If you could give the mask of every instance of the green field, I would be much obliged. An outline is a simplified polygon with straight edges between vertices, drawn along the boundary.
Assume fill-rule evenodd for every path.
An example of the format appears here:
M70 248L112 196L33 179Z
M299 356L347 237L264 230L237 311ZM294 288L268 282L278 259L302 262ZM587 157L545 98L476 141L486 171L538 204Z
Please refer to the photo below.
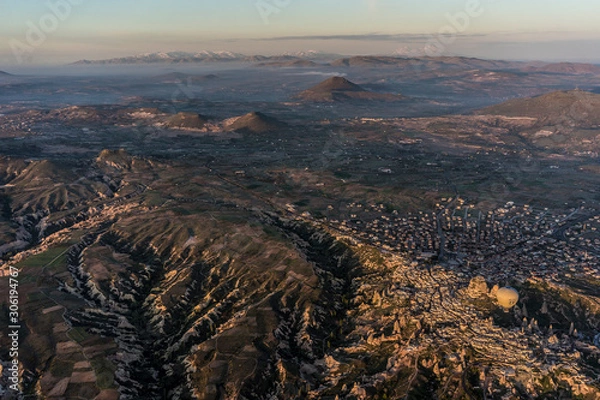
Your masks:
M59 272L65 268L66 260L66 253L69 247L68 245L62 245L49 249L42 253L30 257L20 262L15 266L20 269L22 275L21 282L24 283L33 281L38 273L39 275L44 267L49 272L53 274Z

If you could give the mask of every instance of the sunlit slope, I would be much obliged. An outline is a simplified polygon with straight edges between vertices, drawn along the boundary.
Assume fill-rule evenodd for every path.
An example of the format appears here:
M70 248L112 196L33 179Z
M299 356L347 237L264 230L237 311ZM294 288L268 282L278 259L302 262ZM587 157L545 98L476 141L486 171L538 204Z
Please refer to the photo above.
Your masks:
M557 125L561 124L567 127L596 128L600 127L600 95L580 90L574 90L572 91L558 91L532 98L516 99L494 106L483 109L478 112L481 114L502 115L507 116L536 118L541 125Z

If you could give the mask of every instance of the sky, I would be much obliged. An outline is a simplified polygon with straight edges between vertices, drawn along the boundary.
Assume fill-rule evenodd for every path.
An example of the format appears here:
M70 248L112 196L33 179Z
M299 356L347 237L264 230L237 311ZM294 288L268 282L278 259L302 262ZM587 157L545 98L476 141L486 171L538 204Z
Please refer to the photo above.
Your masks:
M58 65L84 59L102 59L150 52L224 50L252 54L273 54L311 50L340 54L461 55L493 59L600 62L600 1L596 0L265 0L0 0L0 65L50 64Z

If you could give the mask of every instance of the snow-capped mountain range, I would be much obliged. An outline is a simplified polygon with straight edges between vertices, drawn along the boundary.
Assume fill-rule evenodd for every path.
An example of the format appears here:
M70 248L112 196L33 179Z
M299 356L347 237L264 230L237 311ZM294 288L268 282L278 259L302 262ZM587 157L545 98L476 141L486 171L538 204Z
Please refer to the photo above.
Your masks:
M282 61L300 59L315 60L320 59L324 60L339 57L338 55L328 54L312 50L294 53L286 53L278 55L269 56L255 55L250 56L229 51L212 51L184 52L180 51L149 53L123 57L101 60L81 60L73 63L78 65L93 64L141 64L164 63L191 63L214 62L235 62Z

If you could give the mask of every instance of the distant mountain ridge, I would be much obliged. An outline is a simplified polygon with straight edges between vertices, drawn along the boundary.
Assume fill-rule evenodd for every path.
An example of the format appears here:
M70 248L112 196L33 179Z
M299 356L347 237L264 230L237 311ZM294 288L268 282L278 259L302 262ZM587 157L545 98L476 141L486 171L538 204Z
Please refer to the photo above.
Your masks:
M316 66L312 62L319 61L335 67L418 67L435 68L455 66L478 68L518 68L528 66L524 63L481 59L466 57L434 57L410 58L399 56L380 56L366 55L346 57L336 54L324 53L313 51L291 53L287 52L279 55L248 55L226 51L213 51L185 52L178 51L174 52L166 52L150 53L100 60L77 60L73 65L168 64L204 63L211 62L237 62L258 63L275 66ZM535 65L542 66L546 64Z
M462 56L418 57L411 57L396 55L368 55L346 56L315 51L295 52L288 52L276 55L249 55L227 51L209 51L189 52L175 51L167 52L150 53L100 60L79 60L71 65L126 65L149 64L183 64L236 62L243 63L255 63L259 66L276 67L317 67L326 66L346 68L410 68L416 73L425 70L474 69L501 71L516 71L524 73L537 73L579 75L600 75L600 65L582 63L562 62L558 63L493 60Z
M307 60L332 59L339 56L314 51L293 53L286 53L279 55L268 56L258 55L246 55L239 53L223 51L178 52L165 52L151 53L101 60L79 60L72 65L106 65L113 64L117 65L124 64L156 64L160 63L169 64L192 63L219 62L291 62L299 60Z
M215 61L234 61L245 57L244 55L237 53L225 51L216 51L218 52L207 51L195 52L197 53L183 52L169 52L147 53L136 55L109 59L101 60L81 60L72 64L76 65L97 64L131 64L164 63L192 62Z

